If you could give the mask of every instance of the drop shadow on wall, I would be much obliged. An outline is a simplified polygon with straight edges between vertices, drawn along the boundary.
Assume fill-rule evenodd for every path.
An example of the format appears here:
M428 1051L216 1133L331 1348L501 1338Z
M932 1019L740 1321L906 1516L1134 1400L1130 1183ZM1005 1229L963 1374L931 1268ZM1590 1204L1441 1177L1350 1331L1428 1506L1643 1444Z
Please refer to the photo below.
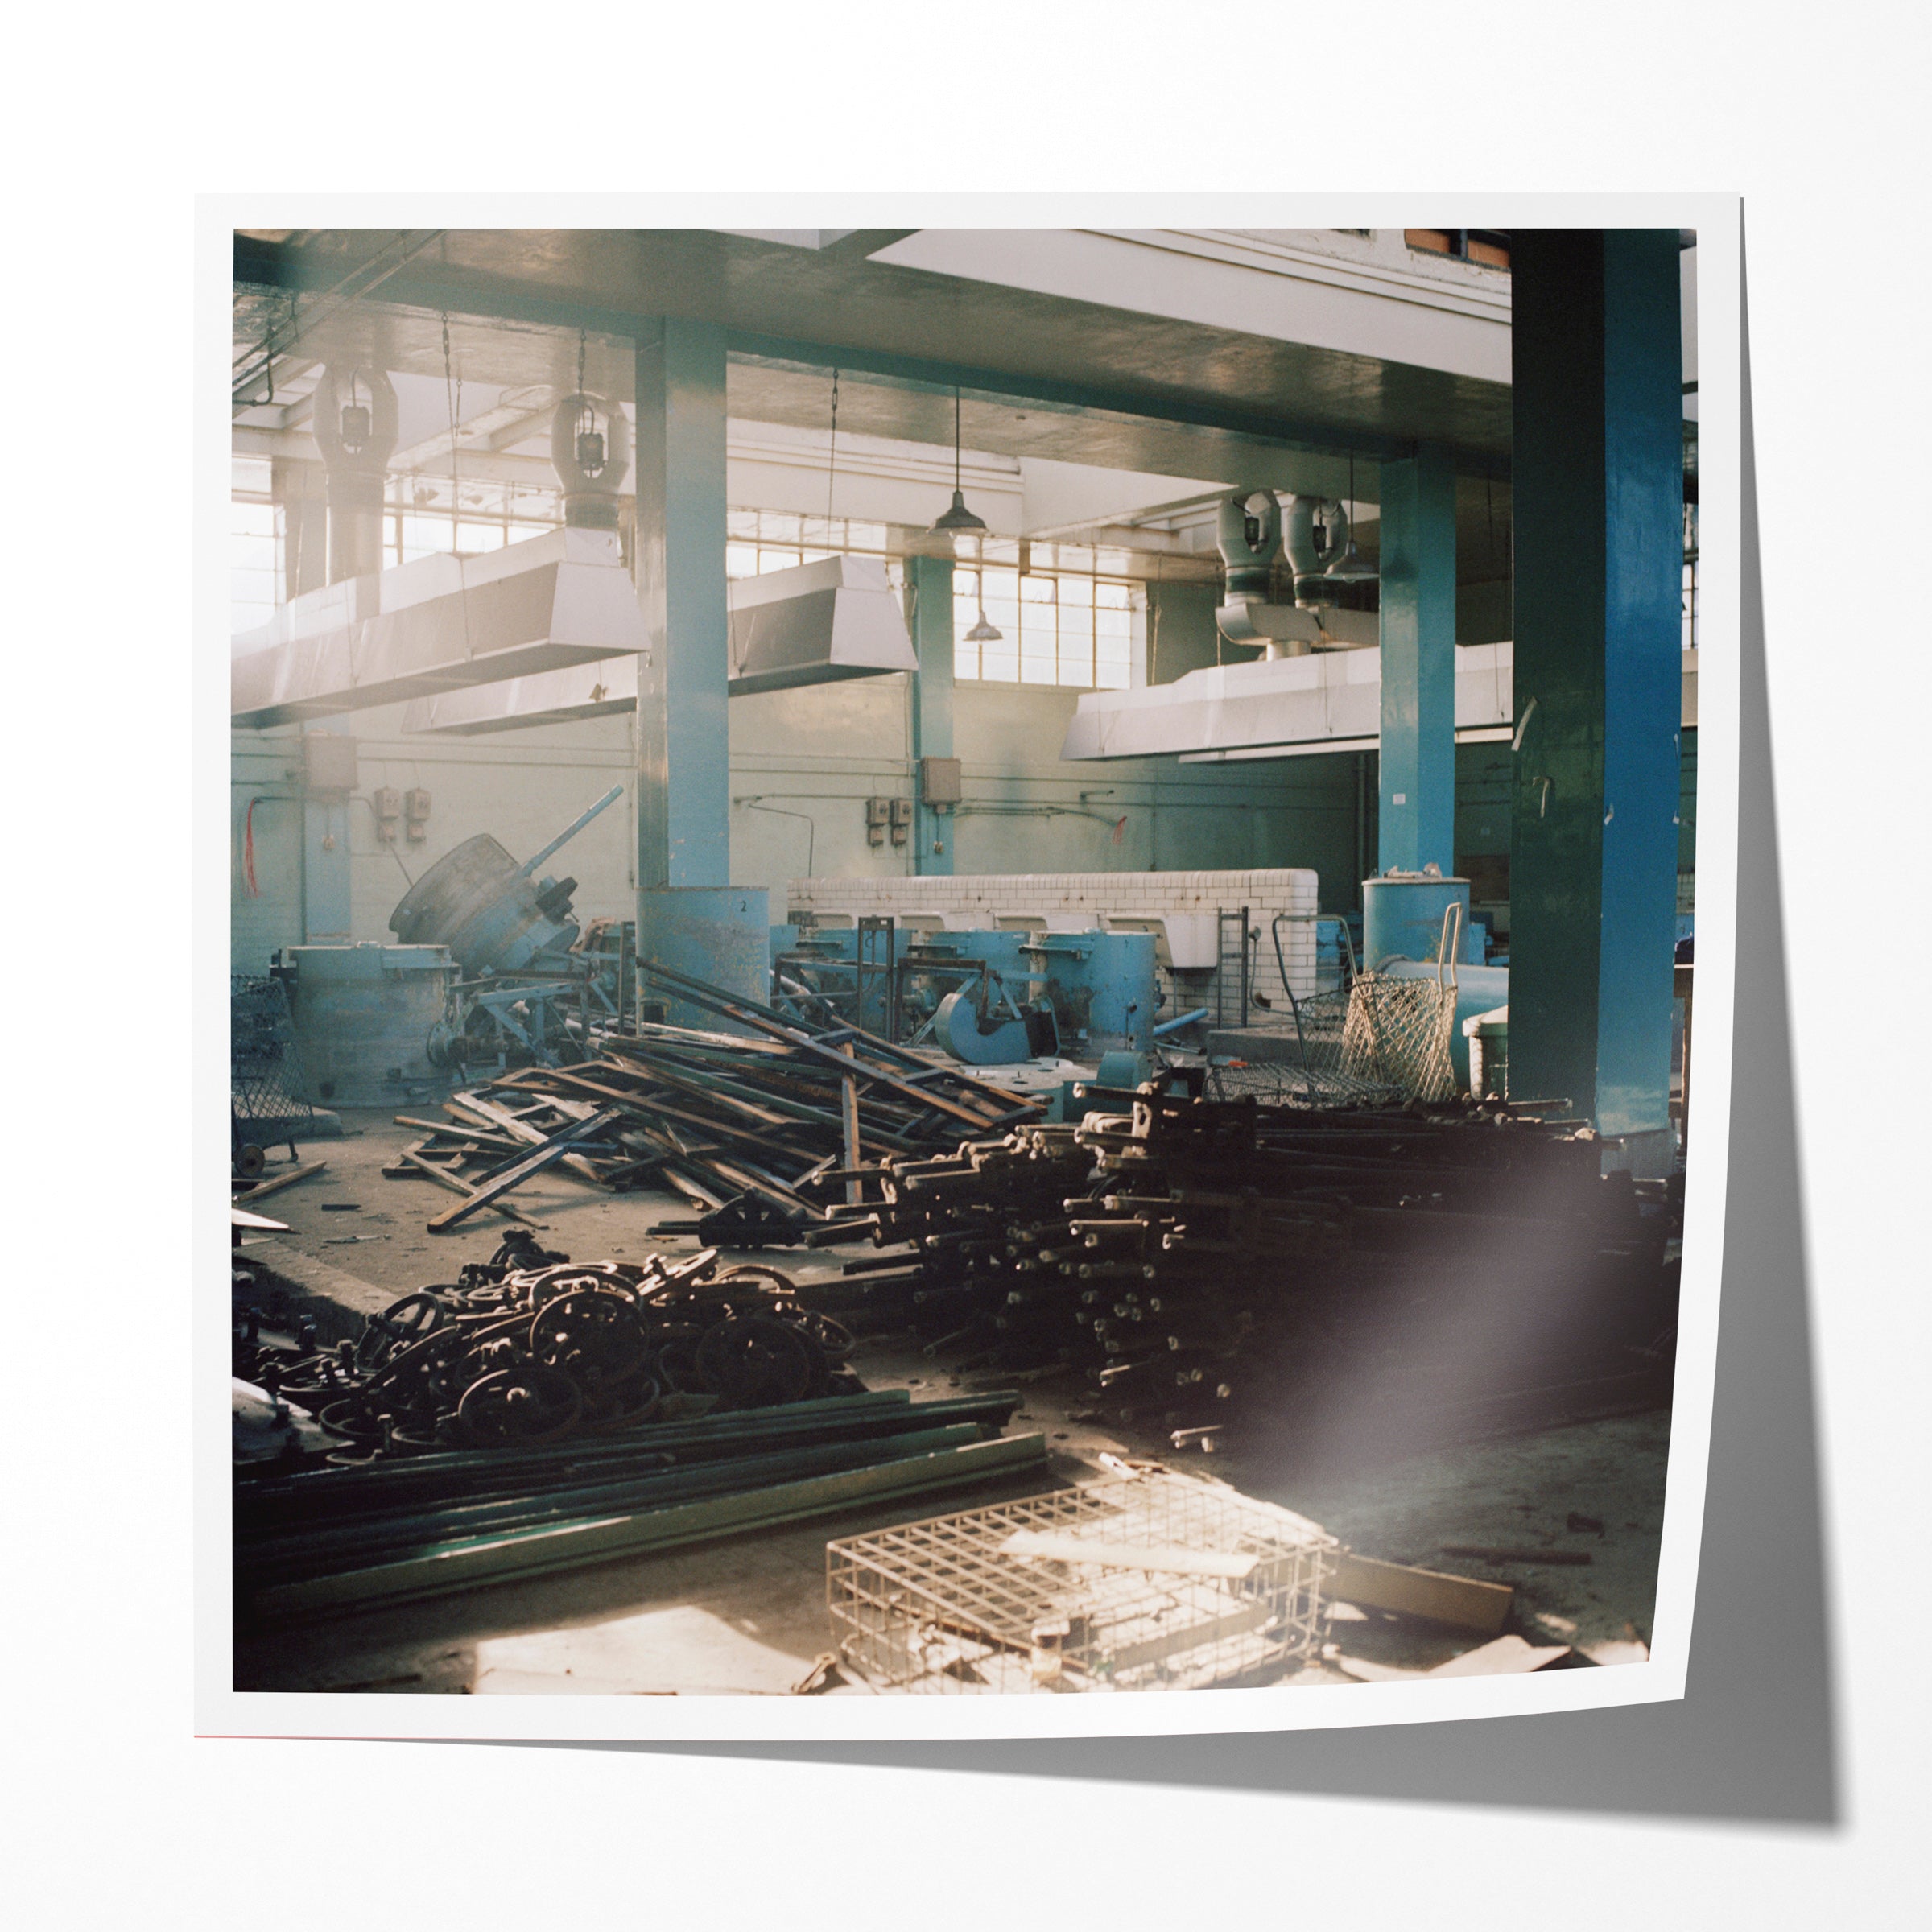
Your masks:
M1747 313L1743 367L1743 592L1738 969L1726 1254L1704 1538L1686 1699L1681 1703L1474 1722L1375 1729L1196 1737L873 1744L543 1745L1183 1786L1832 1827L1841 1818L1804 1241L1766 685Z

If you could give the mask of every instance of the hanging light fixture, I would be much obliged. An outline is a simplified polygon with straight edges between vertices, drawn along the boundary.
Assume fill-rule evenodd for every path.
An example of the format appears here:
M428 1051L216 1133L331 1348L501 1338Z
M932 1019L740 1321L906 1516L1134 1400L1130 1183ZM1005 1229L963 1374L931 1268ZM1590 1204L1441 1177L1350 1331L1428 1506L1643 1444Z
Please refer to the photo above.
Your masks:
M991 623L985 613L982 603L976 624L965 634L965 641L980 643L1003 640L1003 633Z
M1379 575L1378 568L1360 556L1355 543L1353 534L1353 513L1355 504L1353 492L1353 453L1352 449L1349 456L1349 493L1348 509L1348 537L1342 555L1330 565L1324 574L1328 580L1340 582L1373 581Z
M932 525L931 535L956 535L962 533L984 534L989 526L965 506L960 484L960 392L956 385L955 398L955 424L956 485L951 506Z

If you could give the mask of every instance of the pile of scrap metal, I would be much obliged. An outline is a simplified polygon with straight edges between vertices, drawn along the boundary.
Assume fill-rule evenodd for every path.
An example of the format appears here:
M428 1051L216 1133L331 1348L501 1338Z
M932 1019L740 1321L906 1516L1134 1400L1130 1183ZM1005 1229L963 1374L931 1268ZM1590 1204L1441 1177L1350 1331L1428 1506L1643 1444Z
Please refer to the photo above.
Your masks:
M864 1173L862 1199L806 1237L815 1246L869 1239L886 1252L851 1263L840 1317L869 1334L910 1329L956 1369L1063 1373L1088 1380L1099 1420L1166 1433L1175 1447L1263 1435L1312 1458L1438 1442L1649 1406L1669 1401L1678 1265L1666 1255L1674 1228L1669 1196L1601 1170L1602 1145L1588 1133L1485 1104L1319 1115L1160 1092L1150 1085L1134 1093L1087 1092L1105 1111L964 1142L946 1159L884 1159Z
M440 1232L487 1208L522 1219L504 1197L534 1174L559 1166L602 1187L669 1187L701 1210L698 1220L658 1228L735 1247L789 1245L826 1212L822 1197L844 1195L846 1173L864 1162L950 1146L963 1130L981 1135L1038 1116L1041 1102L1003 1091L849 1026L818 1030L772 1009L645 962L639 972L679 1001L739 1030L730 1033L652 1022L597 1034L600 1058L565 1067L528 1067L444 1103L448 1125L402 1115L400 1123L429 1129L386 1172L433 1179L461 1197L428 1224Z
M715 1253L631 1265L572 1264L513 1235L491 1263L466 1267L459 1282L405 1297L331 1351L287 1308L253 1301L239 1309L234 1339L236 1385L273 1410L268 1427L250 1413L249 1455L237 1455L235 1505L237 1588L258 1614L297 1614L419 1597L832 1512L869 1499L936 1493L1044 1462L1043 1437L1001 1438L1020 1397L1009 1392L914 1405L906 1391L868 1392L842 1364L849 1339L836 1323L803 1307L786 1278L770 1269L720 1269Z

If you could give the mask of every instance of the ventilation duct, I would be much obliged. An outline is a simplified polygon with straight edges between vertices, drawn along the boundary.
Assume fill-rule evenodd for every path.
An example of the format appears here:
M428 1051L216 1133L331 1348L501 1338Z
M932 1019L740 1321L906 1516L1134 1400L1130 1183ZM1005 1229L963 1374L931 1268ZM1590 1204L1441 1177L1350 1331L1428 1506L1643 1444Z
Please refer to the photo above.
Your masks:
M841 555L732 583L729 588L731 668L727 690L732 696L918 669L904 616L880 559ZM406 731L474 735L634 711L638 700L637 665L627 659L520 677L514 681L431 696L411 706L402 720Z
M1379 621L1373 613L1336 610L1334 582L1323 573L1347 553L1349 522L1341 503L1299 494L1289 497L1286 516L1273 491L1236 493L1222 502L1217 521L1217 543L1226 572L1226 594L1215 616L1222 634L1235 643L1261 643L1265 659L1303 655L1313 650L1374 646L1379 641ZM1294 578L1295 601L1291 605L1272 601L1270 592L1275 566L1285 547Z
M473 558L431 555L378 574L363 574L291 601L267 624L237 637L230 673L233 722L258 728L318 718L632 655L646 646L644 621L615 531L565 528Z

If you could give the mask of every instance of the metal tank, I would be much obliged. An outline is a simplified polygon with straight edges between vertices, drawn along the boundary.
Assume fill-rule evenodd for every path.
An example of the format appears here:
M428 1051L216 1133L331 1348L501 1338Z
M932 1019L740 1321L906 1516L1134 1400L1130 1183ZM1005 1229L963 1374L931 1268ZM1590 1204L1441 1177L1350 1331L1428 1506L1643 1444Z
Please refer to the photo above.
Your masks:
M418 1095L448 1090L451 1075L432 1059L443 1034L456 966L448 949L440 945L393 945L366 942L345 946L304 946L283 949L276 969L287 986L295 1041L311 1101L328 1106L390 1106Z
M1427 872L1389 873L1363 881L1364 969L1375 971L1390 958L1435 962L1440 945L1447 909L1453 903L1462 906L1461 929L1470 936L1469 944L1480 946L1481 938L1468 922L1469 885L1468 879ZM1466 944L1465 955L1472 964L1483 964L1480 952L1471 957Z

